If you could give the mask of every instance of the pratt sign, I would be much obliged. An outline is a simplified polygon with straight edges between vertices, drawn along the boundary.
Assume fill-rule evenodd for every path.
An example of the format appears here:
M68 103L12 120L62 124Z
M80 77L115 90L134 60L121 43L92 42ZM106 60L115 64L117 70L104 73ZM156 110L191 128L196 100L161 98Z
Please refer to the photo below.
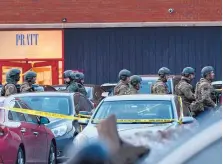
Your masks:
M27 45L31 45L29 46L36 45L37 47L38 43L39 35L38 33L35 34L30 33L26 34L16 34L16 46Z
M24 58L31 59L43 59L62 58L62 31L60 30L48 31L44 31L40 30L42 31L0 31L0 59L26 59Z

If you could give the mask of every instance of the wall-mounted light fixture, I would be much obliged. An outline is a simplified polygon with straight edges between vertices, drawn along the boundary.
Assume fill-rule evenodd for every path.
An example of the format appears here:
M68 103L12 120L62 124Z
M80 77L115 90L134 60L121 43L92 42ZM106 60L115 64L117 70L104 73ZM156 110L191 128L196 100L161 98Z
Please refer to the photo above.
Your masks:
M174 9L173 8L169 8L168 11L169 13L173 13L174 11Z
M67 22L67 18L62 18L62 20L60 20L64 23Z

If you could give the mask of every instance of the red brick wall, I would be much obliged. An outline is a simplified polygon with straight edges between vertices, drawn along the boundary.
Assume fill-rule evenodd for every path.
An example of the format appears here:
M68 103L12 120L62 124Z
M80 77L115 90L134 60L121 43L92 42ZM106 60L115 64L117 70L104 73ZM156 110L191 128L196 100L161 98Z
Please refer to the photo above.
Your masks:
M68 22L77 22L81 23L86 22L99 22L97 23L106 22L149 22L149 21L153 22L170 21L168 22L177 21L221 21L222 5L222 0L1 0L0 5L0 23L57 23L61 22L61 19L65 17ZM173 8L175 12L171 14L168 11L169 8Z

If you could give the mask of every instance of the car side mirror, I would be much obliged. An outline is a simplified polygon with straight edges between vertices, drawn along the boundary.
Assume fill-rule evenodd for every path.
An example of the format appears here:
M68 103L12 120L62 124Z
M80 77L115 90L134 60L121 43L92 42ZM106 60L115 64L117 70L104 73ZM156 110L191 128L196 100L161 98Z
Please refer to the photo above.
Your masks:
M182 124L189 124L194 122L194 118L192 117L183 117L181 121L182 121Z
M108 97L109 93L110 92L104 92L100 95L103 97Z
M41 115L39 123L40 124L44 125L50 123L49 119L46 117L42 117Z
M81 125L87 125L89 121L89 119L81 119L77 121L79 122L78 123Z

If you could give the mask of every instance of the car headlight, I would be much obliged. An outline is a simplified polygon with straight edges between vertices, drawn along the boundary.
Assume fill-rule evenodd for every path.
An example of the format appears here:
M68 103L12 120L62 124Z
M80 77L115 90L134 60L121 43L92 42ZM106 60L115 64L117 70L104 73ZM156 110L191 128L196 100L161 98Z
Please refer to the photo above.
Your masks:
M87 144L88 144L88 137L81 133L79 133L75 138L73 141L73 142L75 149L78 149L83 146Z
M64 135L72 129L72 125L71 127L65 124L61 125L55 128L51 129L51 130L55 137L59 137Z

